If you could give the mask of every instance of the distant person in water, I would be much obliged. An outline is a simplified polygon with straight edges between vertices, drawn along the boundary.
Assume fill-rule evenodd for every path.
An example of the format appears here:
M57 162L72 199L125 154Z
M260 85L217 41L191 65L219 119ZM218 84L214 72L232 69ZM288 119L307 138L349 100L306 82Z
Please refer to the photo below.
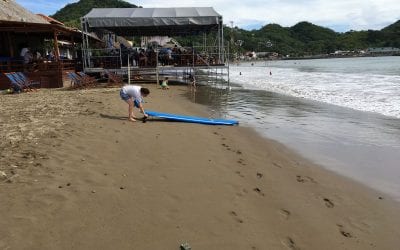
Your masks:
M128 105L128 120L132 122L136 122L136 117L133 111L135 106L136 107L137 107L144 116L146 118L149 116L146 114L142 104L143 102L143 97L147 97L150 93L149 89L136 85L126 85L122 87L120 91L120 95L121 99L125 101Z
M194 75L192 73L189 78L190 83L191 87L196 88L196 80Z

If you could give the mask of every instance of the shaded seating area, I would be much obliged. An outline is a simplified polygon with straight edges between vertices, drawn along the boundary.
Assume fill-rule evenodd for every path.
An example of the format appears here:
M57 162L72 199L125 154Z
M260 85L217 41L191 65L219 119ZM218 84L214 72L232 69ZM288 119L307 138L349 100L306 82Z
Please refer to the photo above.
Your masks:
M82 42L82 32L73 28L68 27L63 24L43 15L37 15L24 8L14 1L0 1L0 73L24 72L25 76L40 83L39 88L57 88L65 86L63 84L68 82L67 71L78 71L82 70L82 64L80 59L79 46L78 44ZM3 74L0 74L0 90L9 88L10 84L10 79ZM88 42L95 46L103 42L94 35L87 34Z
M225 55L222 16L215 11L212 7L183 7L179 8L94 8L82 18L82 24L84 28L84 35L90 32L107 32L122 36L187 36L203 34L210 34L215 37L215 43L211 46L202 46L198 48L193 47L187 48L177 45L172 48L159 48L158 45L140 49L134 54L135 66L142 68L164 66L200 67L215 66L225 66ZM127 65L122 56L114 57L119 63L114 63L113 67L104 62L111 56L99 57L95 55L98 51L90 49L90 47L83 38L83 62L84 70L92 72L98 68L109 68L119 69ZM122 48L120 53L124 54Z

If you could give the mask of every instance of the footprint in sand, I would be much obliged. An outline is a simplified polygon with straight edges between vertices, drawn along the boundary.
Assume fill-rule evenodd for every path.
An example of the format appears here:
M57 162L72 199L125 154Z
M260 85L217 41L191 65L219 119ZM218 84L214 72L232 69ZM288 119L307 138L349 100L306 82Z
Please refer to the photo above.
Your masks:
M297 247L295 242L291 237L287 237L287 238L281 241L283 245L289 249L293 250L297 250L301 249Z
M297 182L304 183L306 182L317 183L312 177L306 176L297 175L296 178Z
M238 217L237 213L235 211L231 211L230 214L235 220L235 221L239 223L243 223L243 220L239 218Z
M337 224L339 231L341 234L343 236L347 238L353 238L353 235L349 232L345 230L343 225L339 224Z
M328 208L333 208L334 207L334 203L330 200L327 198L322 199L324 200L325 204Z
M248 190L244 188L240 191L242 192L237 192L236 195L240 197L242 197L246 194L248 194Z
M227 150L231 151L231 149L227 144L223 143L221 145L225 147Z
M288 220L291 214L290 211L289 211L285 209L281 209L280 208L279 213L282 217L283 218L286 220Z
M236 162L244 166L247 164L245 162L244 164L244 159L241 158Z
M243 174L242 175L240 171L236 171L235 173L241 177L243 177L241 178L245 177Z
M355 219L349 218L348 221L349 227L357 231L360 231L366 233L371 233L371 225L363 221L360 221Z
M265 196L265 194L261 191L262 190L257 187L252 190L256 192L260 195L263 196Z
M281 168L283 167L278 164L274 162L272 164L276 167Z

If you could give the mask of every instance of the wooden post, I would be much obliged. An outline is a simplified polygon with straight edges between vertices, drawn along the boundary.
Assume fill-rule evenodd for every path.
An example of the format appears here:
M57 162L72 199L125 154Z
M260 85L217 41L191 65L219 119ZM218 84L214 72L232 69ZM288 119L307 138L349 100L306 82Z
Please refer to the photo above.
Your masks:
M76 57L76 53L75 44L74 37L75 36L71 35L71 41L72 47L72 51L73 55L72 53L72 59L75 59Z
M54 50L56 61L59 61L60 59L60 54L59 50L58 43L57 31L55 29L54 31Z
M158 87L159 83L159 74L158 59L158 55L159 51L158 53L158 48L156 48L156 82Z
M130 56L128 52L128 63L127 61L128 65L127 63L128 68L127 66L128 76L128 83L130 86L131 82L131 78L130 67Z
M11 38L10 32L7 32L7 37L8 41L7 42L8 44L10 57L14 57L14 46L13 46L14 44Z
M60 54L58 44L57 30L54 30L54 54L56 60L57 70L56 76L57 78L57 87L63 87L62 72L62 66L60 58Z

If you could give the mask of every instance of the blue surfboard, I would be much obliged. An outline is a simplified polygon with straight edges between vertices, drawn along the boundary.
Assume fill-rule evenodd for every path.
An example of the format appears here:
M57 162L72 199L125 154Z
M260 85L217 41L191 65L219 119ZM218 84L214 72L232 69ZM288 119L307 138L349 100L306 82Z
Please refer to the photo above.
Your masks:
M147 110L146 109L146 114L150 116L155 117L162 118L175 121L187 122L192 123L197 123L211 125L238 125L239 122L235 120L217 119L212 119L200 117L189 116L173 114L168 113L164 113Z

